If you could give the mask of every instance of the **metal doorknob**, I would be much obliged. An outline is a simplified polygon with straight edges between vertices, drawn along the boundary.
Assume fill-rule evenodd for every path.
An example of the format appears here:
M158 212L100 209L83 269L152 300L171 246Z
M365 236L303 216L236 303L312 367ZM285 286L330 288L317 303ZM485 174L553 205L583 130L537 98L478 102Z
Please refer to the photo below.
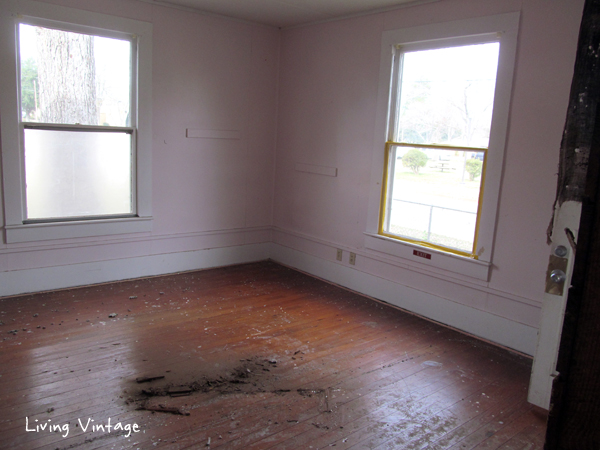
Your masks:
M558 245L554 250L554 254L559 257L566 257L568 253L568 248L562 245Z
M550 274L550 279L555 283L560 284L564 283L566 279L566 275L564 271L558 269L554 269Z

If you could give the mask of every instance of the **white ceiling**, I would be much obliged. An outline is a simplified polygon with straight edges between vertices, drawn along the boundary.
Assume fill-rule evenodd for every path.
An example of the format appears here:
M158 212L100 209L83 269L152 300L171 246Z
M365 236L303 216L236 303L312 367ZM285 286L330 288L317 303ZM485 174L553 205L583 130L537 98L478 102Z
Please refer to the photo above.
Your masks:
M392 9L398 7L440 0L143 0L147 2L188 8L212 14L283 28L290 27L351 16Z

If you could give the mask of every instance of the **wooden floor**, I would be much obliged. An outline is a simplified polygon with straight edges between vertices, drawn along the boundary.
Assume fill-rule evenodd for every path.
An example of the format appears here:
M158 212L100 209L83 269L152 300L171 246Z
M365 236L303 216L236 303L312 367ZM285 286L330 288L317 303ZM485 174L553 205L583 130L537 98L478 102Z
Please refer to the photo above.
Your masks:
M542 449L547 414L525 402L531 361L276 264L265 262L0 300L0 447L15 449L325 449Z

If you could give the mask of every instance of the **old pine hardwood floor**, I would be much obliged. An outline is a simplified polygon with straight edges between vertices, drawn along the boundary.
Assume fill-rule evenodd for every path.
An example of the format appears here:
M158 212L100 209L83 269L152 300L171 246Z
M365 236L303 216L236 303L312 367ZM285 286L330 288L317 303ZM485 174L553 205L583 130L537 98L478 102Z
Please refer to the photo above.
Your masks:
M325 449L542 449L547 415L525 401L531 360L271 262L243 265L0 299L0 447L14 449Z

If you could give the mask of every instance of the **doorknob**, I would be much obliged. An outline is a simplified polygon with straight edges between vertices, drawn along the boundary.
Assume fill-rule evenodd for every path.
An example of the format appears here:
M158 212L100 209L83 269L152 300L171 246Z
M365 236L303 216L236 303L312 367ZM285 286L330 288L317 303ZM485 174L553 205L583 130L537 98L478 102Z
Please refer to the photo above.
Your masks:
M550 255L547 271L545 293L562 296L564 289L565 282L567 278L566 273L567 269L568 259L558 255L560 254L566 256L568 249L563 246L557 246L554 250L553 254Z
M555 269L551 271L550 276L551 280L555 283L560 284L564 283L566 279L566 275L565 272L559 269Z

